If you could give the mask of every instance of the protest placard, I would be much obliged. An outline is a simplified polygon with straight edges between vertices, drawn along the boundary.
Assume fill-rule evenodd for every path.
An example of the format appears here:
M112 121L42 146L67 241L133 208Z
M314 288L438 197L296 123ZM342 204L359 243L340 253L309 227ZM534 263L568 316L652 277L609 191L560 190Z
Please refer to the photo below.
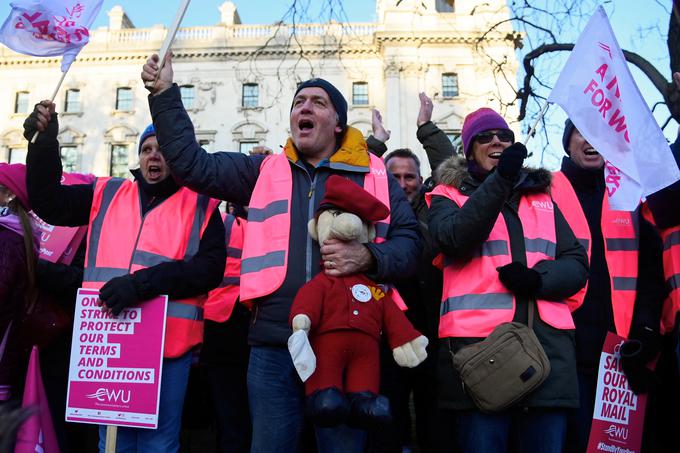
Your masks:
M102 311L98 304L98 291L80 288L77 294L67 398L66 421L146 428L156 428L157 424L167 305L167 296L161 296L142 303L138 306L125 309L116 317Z
M35 225L40 233L40 248L39 252L40 258L54 263L58 262L74 239L78 235L81 241L85 233L77 235L81 229L86 232L87 227L64 227L51 225L45 222L31 212Z
M621 453L639 453L641 448L646 402L646 394L635 395L629 386L625 375L621 367L619 350L625 339L610 332L606 337L600 361L593 419L587 452L592 453L606 452Z

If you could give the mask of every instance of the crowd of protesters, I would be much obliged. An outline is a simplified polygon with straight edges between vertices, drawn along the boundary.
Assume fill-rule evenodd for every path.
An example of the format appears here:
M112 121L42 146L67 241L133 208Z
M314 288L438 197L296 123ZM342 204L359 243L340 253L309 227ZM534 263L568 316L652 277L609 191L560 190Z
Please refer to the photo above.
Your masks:
M559 172L525 167L527 152L501 115L487 107L468 113L462 126L462 153L457 154L445 133L432 122L433 101L422 93L415 131L426 152L433 175L423 180L420 160L411 149L388 150L389 134L378 111L373 111L373 134L367 138L347 124L347 103L339 89L319 77L299 84L291 100L290 135L280 155L263 146L248 155L228 152L209 153L200 147L173 76L171 56L161 68L155 54L143 65L142 80L148 82L151 123L139 137L139 168L131 171L134 179L98 177L81 184L64 185L58 139L58 115L52 102L42 101L24 123L24 135L29 141L26 166L0 164L0 420L14 420L0 427L0 445L11 445L12 431L27 414L10 412L20 402L30 345L40 345L44 380L61 452L96 450L96 433L64 420L70 329L51 335L30 327L37 306L73 317L75 292L80 287L99 290L101 309L113 315L161 294L168 297L158 429L118 428L116 452L178 452L182 427L198 423L182 413L214 413L217 452L585 452L590 434L599 361L607 331L622 335L621 363L630 387L636 394L649 393L642 451L672 451L680 397L678 367L680 252L679 182L653 195L633 212L613 211L607 201L603 158L567 119L562 144L566 153ZM292 332L289 313L297 292L319 272L338 279L361 273L401 295L409 322L429 340L426 360L415 368L399 367L386 340L380 347L380 395L346 394L349 413L373 418L389 407L379 426L369 429L350 416L338 426L313 425L306 415L332 403L326 388L307 396L287 344ZM511 406L493 414L480 409L467 391L453 357L488 337L498 325L512 322L530 326L544 351L551 370L538 387ZM390 210L372 241L313 241L307 226L325 207L326 181L337 174L361 186ZM51 225L88 228L86 238L68 265L38 259L40 237L30 212ZM100 426L98 450L105 451L106 426ZM202 370L198 386L192 384L192 368ZM680 143L670 145L678 162ZM225 213L217 209L221 201L229 203ZM673 74L679 90L680 74Z

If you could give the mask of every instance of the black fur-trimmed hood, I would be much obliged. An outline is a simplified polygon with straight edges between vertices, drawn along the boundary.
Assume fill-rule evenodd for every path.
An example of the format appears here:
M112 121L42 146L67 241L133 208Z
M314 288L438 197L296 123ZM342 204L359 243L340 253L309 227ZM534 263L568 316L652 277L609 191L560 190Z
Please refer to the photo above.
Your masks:
M445 184L460 189L464 183L468 183L473 186L477 186L481 183L469 173L466 159L461 156L453 156L440 164L435 173L435 181L439 184ZM543 192L548 193L551 184L552 174L547 170L540 168L539 169L523 167L517 186L520 190L528 192Z

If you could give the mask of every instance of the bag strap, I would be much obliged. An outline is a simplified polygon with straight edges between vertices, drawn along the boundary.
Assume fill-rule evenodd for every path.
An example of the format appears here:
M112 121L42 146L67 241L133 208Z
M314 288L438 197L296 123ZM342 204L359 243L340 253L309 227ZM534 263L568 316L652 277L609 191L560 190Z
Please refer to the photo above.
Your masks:
M535 299L533 298L529 298L528 305L528 322L527 324L529 329L533 330L534 310L535 304L536 306Z

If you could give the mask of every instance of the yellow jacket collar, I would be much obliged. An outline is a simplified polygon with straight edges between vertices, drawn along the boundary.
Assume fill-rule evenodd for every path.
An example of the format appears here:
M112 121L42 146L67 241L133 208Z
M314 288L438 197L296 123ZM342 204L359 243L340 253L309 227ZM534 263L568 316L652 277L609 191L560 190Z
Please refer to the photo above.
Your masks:
M368 172L369 168L370 158L368 152L368 148L362 134L358 129L348 126L344 134L342 142L338 150L330 157L328 165L332 168L362 172ZM284 151L289 160L296 162L300 159L292 139L289 137L285 146Z

